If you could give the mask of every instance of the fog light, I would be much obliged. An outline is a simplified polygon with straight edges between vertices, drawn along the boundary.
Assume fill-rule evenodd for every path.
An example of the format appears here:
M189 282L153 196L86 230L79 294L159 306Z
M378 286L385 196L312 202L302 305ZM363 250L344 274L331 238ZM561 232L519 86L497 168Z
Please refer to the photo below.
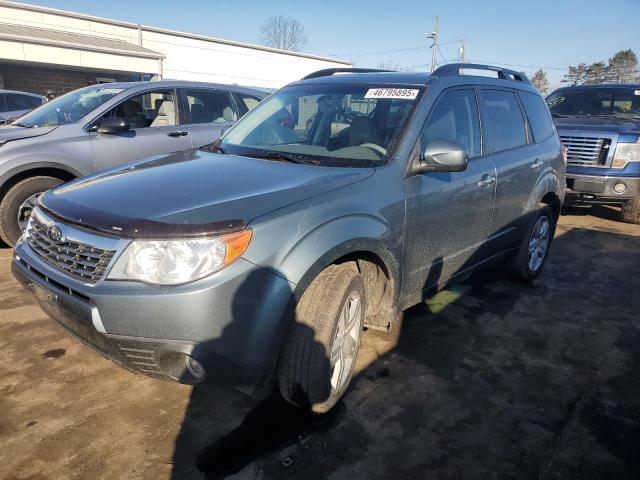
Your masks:
M189 355L185 355L185 364L189 372L193 377L195 381L201 381L205 376L205 370L203 366L199 362Z
M613 188L613 189L616 193L621 194L625 192L627 187L626 186L624 183L620 182L621 183L616 183Z

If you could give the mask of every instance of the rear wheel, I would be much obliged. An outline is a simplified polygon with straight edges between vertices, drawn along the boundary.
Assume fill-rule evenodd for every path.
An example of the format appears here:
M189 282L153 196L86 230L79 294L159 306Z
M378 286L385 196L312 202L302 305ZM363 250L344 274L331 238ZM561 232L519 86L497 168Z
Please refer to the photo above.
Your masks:
M296 317L287 334L279 362L278 379L281 395L289 402L303 408L308 408L317 413L324 413L332 408L348 388L352 375L360 345L366 308L364 282L353 261L345 264L331 265L317 276L302 296L296 308Z
M63 183L63 181L55 177L43 176L36 176L27 178L19 182L9 189L0 202L0 238L10 246L14 246L21 234L27 223L32 211L36 204L37 197L44 192Z
M511 271L517 279L532 282L541 272L547 259L551 243L555 230L555 215L550 207L544 205L534 216L511 263Z
M640 198L636 198L626 201L622 206L621 213L622 211L622 220L627 223L640 224Z

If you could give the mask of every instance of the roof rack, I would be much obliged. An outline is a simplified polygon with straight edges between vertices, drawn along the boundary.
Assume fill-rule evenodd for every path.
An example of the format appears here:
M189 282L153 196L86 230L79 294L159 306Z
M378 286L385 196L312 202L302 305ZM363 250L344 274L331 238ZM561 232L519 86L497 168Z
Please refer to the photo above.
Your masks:
M508 80L523 81L521 82L531 83L524 73L517 71L489 65L468 63L452 63L450 64L446 64L436 69L432 74L432 76L440 77L449 76L456 76L461 75L460 70L464 69L481 70L493 71L497 73L498 78Z
M391 72L391 70L387 70L366 68L348 68L340 67L338 68L331 68L319 70L305 76L300 80L306 80L321 77L334 75L336 73L372 73Z

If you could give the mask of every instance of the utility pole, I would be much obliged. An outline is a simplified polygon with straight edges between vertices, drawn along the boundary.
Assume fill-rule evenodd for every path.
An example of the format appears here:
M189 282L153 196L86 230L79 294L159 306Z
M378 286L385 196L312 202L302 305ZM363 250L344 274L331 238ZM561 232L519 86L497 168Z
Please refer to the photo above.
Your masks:
M467 51L467 44L466 40L462 40L462 45L459 49L459 61L462 63L466 63L468 62Z
M435 29L431 34L427 34L427 38L432 39L432 44L430 47L432 51L431 68L431 72L435 71L436 59L436 55L438 47L439 37L439 15L436 15L435 24Z

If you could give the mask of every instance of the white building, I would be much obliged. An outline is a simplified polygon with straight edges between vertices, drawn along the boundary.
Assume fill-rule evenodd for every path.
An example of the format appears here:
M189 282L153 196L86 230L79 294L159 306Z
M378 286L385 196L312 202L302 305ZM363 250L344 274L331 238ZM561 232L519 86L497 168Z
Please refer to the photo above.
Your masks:
M350 62L302 53L285 51L271 48L114 20L77 13L14 2L2 1L0 5L0 88L14 89L43 94L50 88L58 94L93 83L159 78L192 80L276 89L315 70L334 67L350 67Z

